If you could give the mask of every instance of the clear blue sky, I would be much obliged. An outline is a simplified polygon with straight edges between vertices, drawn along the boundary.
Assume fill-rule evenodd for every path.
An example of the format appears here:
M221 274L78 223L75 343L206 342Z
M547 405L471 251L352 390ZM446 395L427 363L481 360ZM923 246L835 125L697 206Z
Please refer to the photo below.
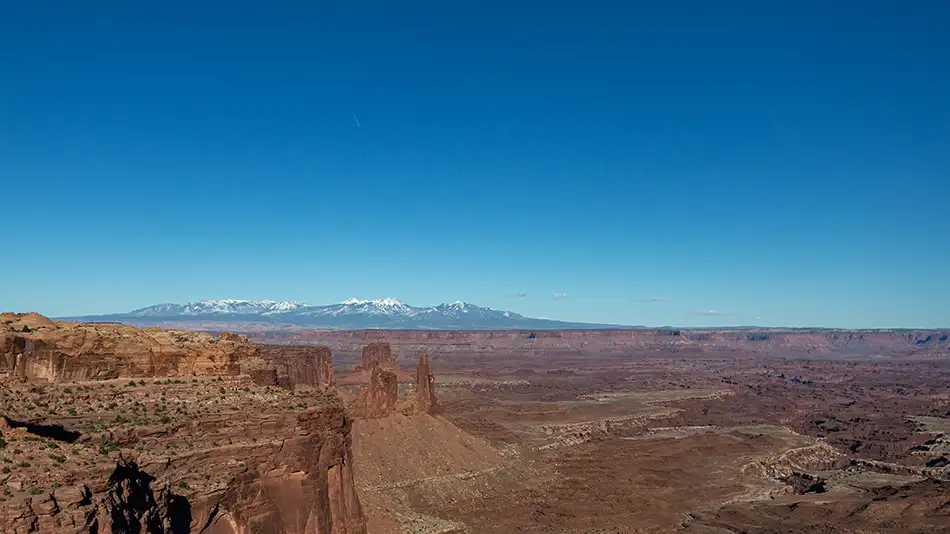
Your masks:
M323 305L350 297L397 297L417 306L459 299L531 315L571 320L657 325L950 326L950 3L943 1L503 2L497 1L231 2L4 1L0 21L0 167L5 235L0 254L0 308L58 315L116 312L156 303L216 298L295 299Z

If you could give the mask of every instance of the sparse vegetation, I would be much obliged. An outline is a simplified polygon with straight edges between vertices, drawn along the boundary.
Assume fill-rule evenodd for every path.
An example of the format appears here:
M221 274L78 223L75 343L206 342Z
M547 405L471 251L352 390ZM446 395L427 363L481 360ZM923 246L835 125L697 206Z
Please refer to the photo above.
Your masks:
M108 442L103 442L99 447L99 454L105 456L114 451L120 450L120 447L118 445Z

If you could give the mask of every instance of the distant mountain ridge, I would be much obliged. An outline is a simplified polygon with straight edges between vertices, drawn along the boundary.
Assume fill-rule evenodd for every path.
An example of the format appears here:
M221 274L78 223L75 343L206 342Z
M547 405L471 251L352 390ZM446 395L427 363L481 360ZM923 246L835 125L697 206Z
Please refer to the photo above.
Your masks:
M124 313L66 318L80 322L110 321L141 325L151 325L193 323L213 323L217 325L229 325L238 331L242 323L272 323L276 325L289 325L319 329L334 329L480 330L535 329L581 329L632 328L619 325L580 323L527 317L513 312L484 307L461 301L426 307L413 307L396 298L365 300L351 298L337 304L313 305L296 301L248 300L237 299L205 300L182 304L165 303L146 307Z

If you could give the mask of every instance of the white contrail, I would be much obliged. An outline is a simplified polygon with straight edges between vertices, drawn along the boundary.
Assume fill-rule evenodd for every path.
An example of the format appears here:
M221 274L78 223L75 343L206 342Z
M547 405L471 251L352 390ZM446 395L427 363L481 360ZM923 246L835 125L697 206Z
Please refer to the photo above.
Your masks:
M361 125L358 119L355 114L354 112L352 115L356 124L360 129L361 127Z

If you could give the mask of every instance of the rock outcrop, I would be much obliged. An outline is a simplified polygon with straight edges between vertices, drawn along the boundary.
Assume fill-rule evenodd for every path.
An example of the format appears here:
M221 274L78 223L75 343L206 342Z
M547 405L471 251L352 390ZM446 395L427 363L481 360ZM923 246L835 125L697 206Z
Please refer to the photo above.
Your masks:
M361 362L355 367L354 371L371 371L374 366L378 366L384 369L390 368L398 366L396 360L388 343L374 342L366 345L363 349Z
M275 370L278 383L285 387L293 387L297 385L303 385L321 388L329 388L334 384L332 355L329 348L323 347L293 346L274 346L262 345L258 347L262 358L268 366Z
M374 342L363 346L361 361L354 367L352 372L340 383L359 384L364 384L370 381L373 368L377 367L396 376L397 381L409 381L410 375L400 367L388 343Z
M208 375L235 375L239 373L241 360L257 356L260 350L243 342L244 336L226 334L219 338L206 333L161 330L156 328L142 329L116 324L82 324L52 321L36 314L3 314L0 318L0 374L23 379L46 379L51 381L108 379L123 377L195 376Z
M417 367L416 384L416 406L418 411L423 413L434 414L439 412L440 408L437 396L435 390L435 377L430 371L427 353L423 352L420 357Z
M241 377L221 381L209 379L176 383L161 382L161 402L150 385L121 386L125 405L190 403L220 389L224 402L243 401L239 414L202 412L161 426L115 429L102 436L84 435L73 443L43 436L24 426L9 423L3 431L4 439L24 450L12 454L35 459L23 463L13 472L0 474L0 484L8 490L0 509L0 534L53 533L245 534L255 532L295 534L365 534L366 524L354 479L350 419L338 397L324 390L291 393L284 390L257 388ZM31 385L12 385L12 391L25 403L49 397L51 385L41 391ZM111 387L85 390L86 402L98 403L115 397ZM89 423L102 419L89 411Z
M217 337L222 341L228 341L238 343L248 343L248 336L244 334L240 334L229 332L223 332Z
M384 417L394 412L398 402L398 381L395 374L381 369L378 365L373 365L370 374L370 382L360 390L350 407L351 411L358 417L365 418L373 418Z

